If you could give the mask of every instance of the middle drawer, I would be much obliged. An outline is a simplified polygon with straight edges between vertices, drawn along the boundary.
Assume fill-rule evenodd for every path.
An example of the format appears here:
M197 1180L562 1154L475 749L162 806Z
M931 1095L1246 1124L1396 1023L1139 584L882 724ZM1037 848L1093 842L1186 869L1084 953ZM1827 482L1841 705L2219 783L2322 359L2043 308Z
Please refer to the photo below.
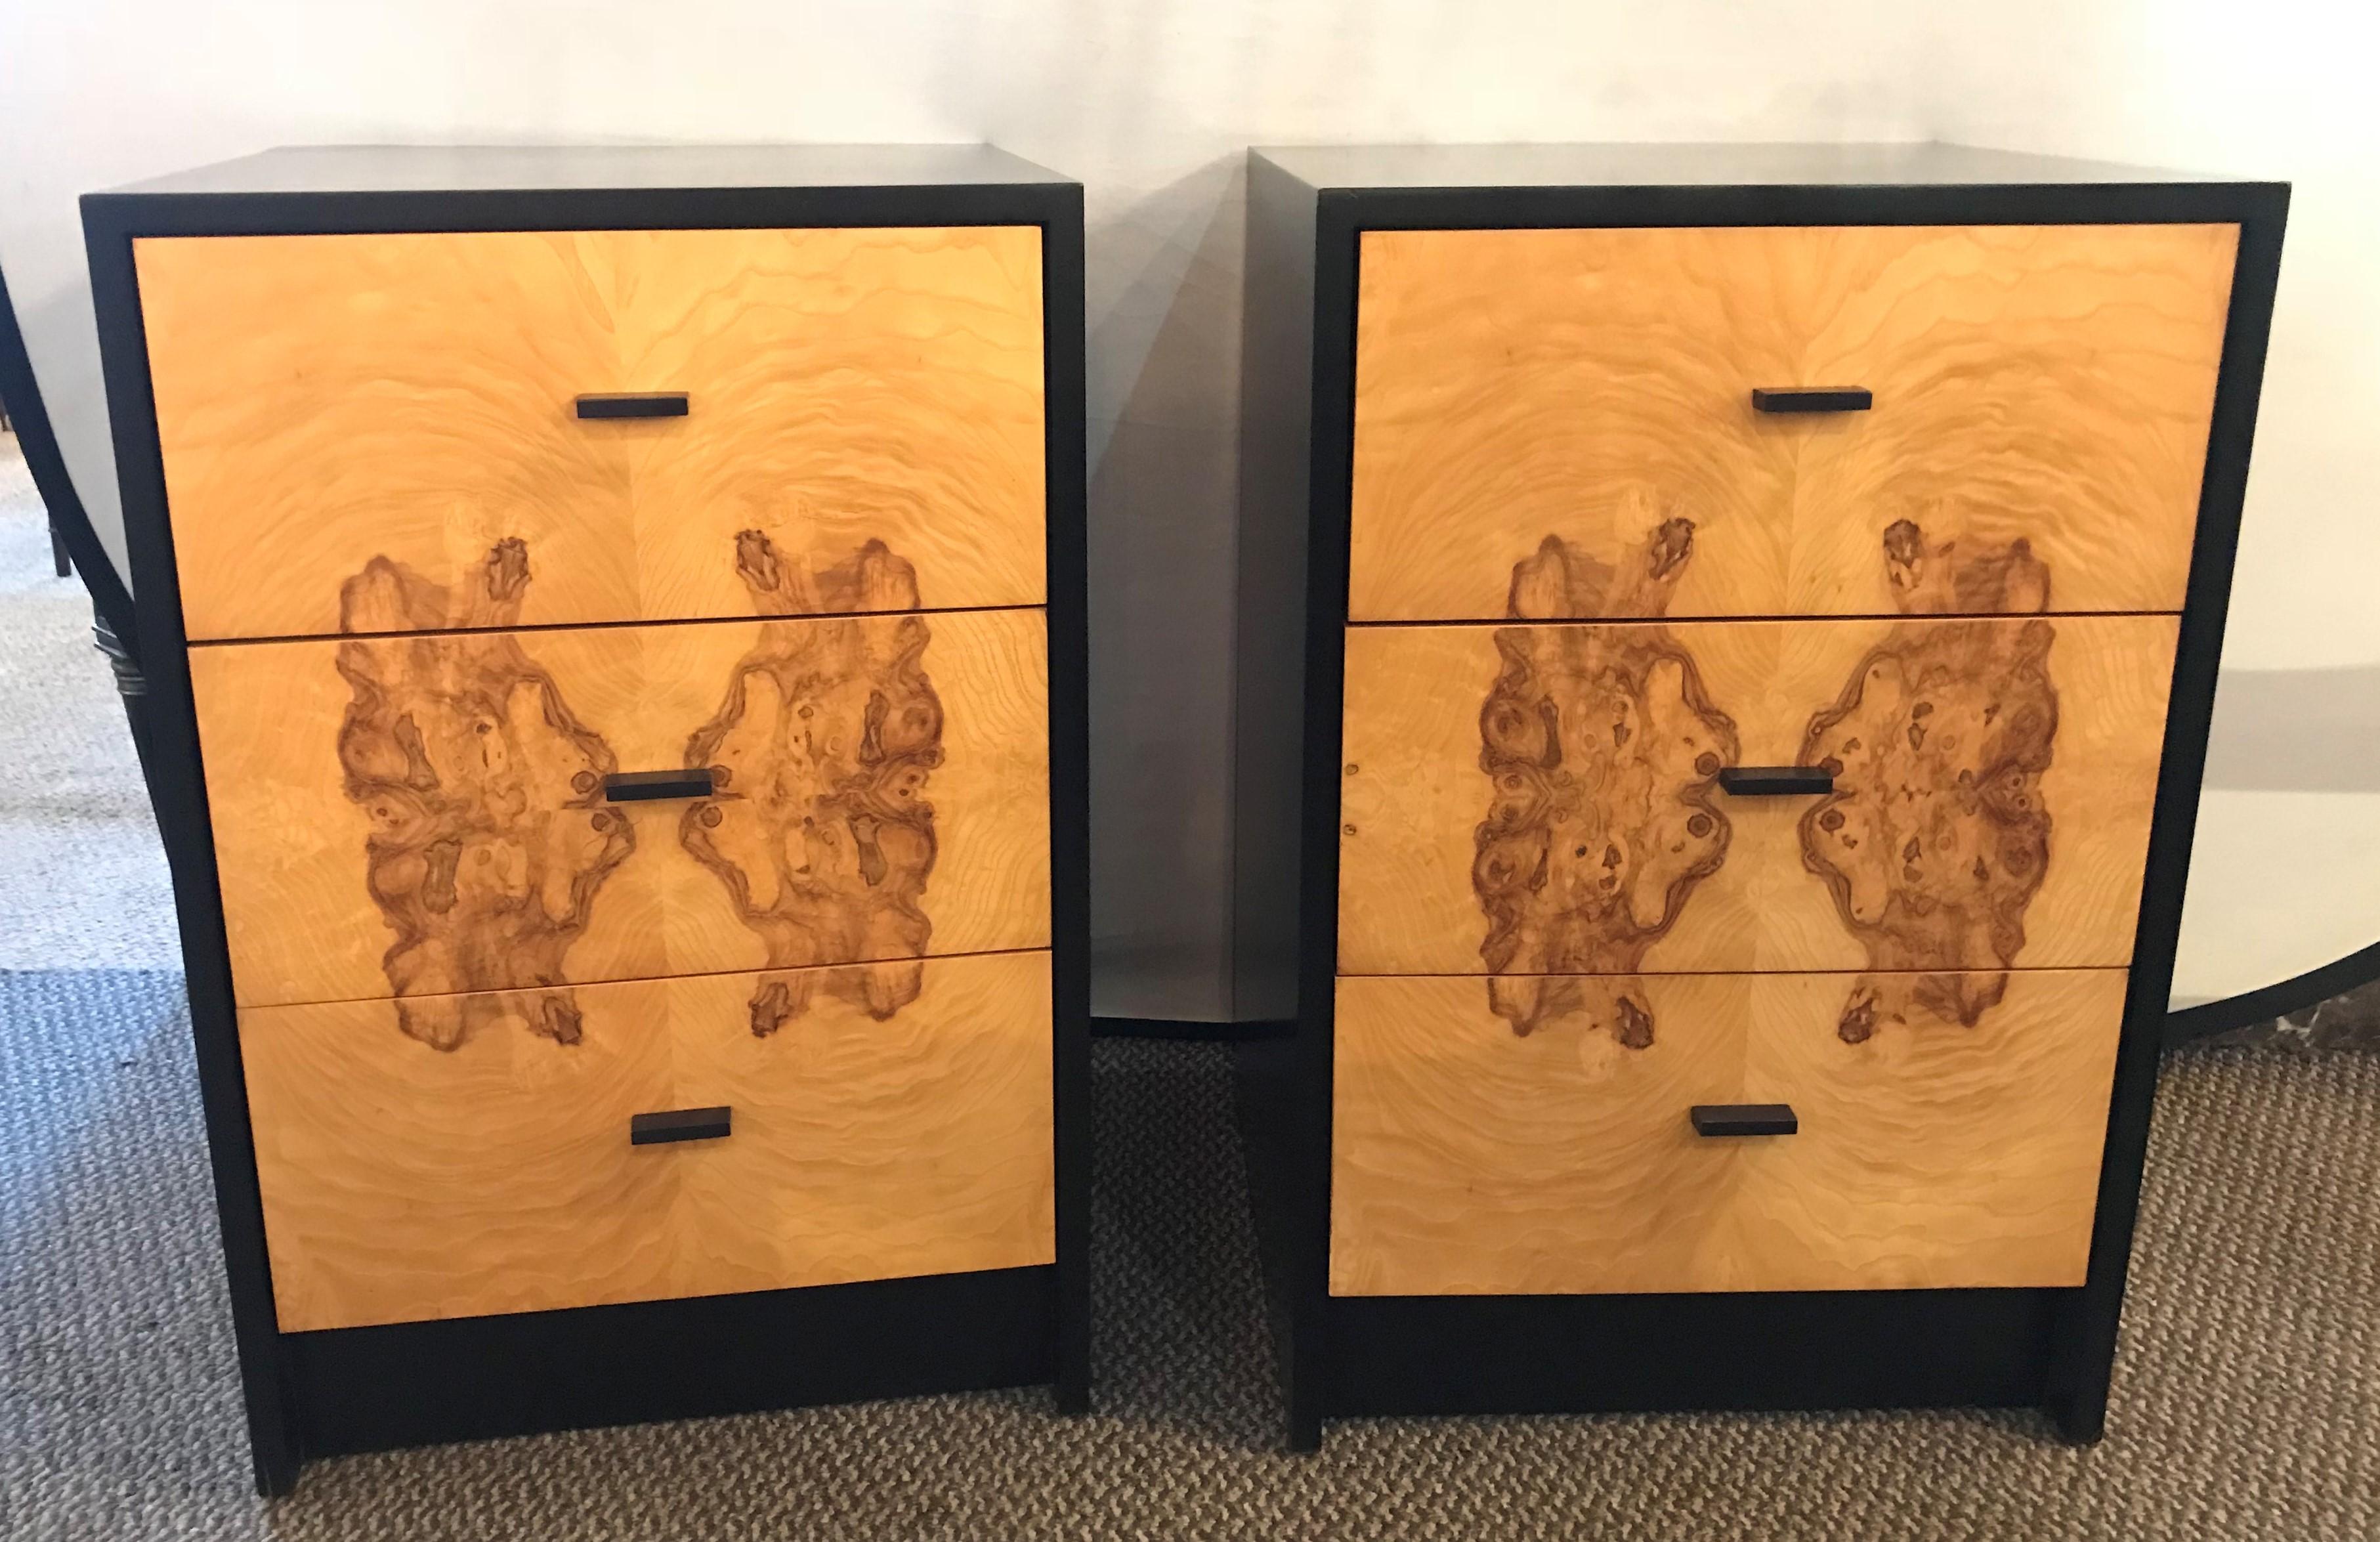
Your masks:
M1338 967L1345 974L1617 974L1748 970L1949 970L2126 965L2131 954L2178 628L2176 617L2154 615L1904 621L1366 626L1346 635ZM1723 767L1831 765L1835 790L1827 796L1730 796L1718 781Z
M1050 895L1046 625L1038 610L430 635L195 647L190 664L237 1002L241 1006L493 990L611 979L1047 947ZM709 771L710 795L611 802L609 778L684 767Z

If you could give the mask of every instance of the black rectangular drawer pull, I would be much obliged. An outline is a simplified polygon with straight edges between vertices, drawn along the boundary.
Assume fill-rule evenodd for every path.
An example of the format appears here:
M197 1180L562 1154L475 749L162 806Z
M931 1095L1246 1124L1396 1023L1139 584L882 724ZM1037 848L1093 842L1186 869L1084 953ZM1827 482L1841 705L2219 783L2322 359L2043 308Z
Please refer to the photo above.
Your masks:
M607 802L616 802L708 797L714 792L713 772L709 767L681 770L614 773L604 778L605 797Z
M630 1139L635 1146L722 1138L731 1135L731 1109L723 1106L632 1114Z
M1726 767L1718 772L1718 782L1724 792L1735 796L1827 795L1833 791L1832 773L1821 767L1787 766L1783 767Z
M1873 407L1873 393L1863 387L1826 387L1818 388L1754 388L1751 402L1757 412L1771 414L1813 414L1868 411Z
M585 394L575 397L576 415L582 419L609 419L686 417L689 412L689 396L685 392L661 392L657 393Z
M1689 1113L1695 1135L1706 1137L1767 1135L1790 1135L1798 1133L1798 1120L1789 1104L1738 1104L1730 1105L1694 1105Z

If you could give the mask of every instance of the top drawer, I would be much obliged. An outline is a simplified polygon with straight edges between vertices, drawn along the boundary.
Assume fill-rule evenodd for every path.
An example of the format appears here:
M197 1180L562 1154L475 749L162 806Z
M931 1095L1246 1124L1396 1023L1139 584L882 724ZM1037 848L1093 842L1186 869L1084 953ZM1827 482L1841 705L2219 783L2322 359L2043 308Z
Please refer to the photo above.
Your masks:
M473 597L489 574L525 563L536 580L512 625L747 615L756 586L787 613L899 608L856 581L858 552L876 541L914 568L926 608L1036 605L1044 598L1044 376L1040 234L1037 226L486 233L141 238L135 250L187 633L193 640L486 625ZM343 586L381 558L449 591L444 613L359 623L342 616ZM575 416L581 394L686 393L686 417L590 421Z
M1350 583L1351 620L2180 610L2183 600L2237 240L2234 225L1372 231L1361 237ZM1756 412L1755 388L1864 387L1870 410L1820 414ZM2047 601L2009 577L2012 566L2030 581L2047 572Z

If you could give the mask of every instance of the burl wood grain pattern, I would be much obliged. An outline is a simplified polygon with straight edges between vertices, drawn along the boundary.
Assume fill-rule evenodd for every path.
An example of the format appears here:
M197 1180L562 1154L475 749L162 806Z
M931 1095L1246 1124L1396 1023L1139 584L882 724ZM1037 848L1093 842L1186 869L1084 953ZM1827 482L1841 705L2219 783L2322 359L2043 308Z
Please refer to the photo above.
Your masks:
M738 973L580 987L581 1032L566 1045L542 1034L534 995L492 996L479 1010L488 1027L446 1053L401 1034L388 1001L242 1009L239 1025L279 1327L290 1331L1045 1264L1053 1259L1050 974L1046 953L929 960L916 1001L887 1021L819 989L799 1025L764 1036L747 1019L755 977ZM636 1147L627 1139L634 1113L722 1104L732 1109L732 1134L723 1139Z
M1696 885L1723 865L1730 834L1715 778L1739 753L1734 722L1712 703L1691 654L1665 627L1505 627L1491 634L1500 665L1479 717L1479 766L1489 781L1488 811L1474 831L1473 888L1489 925L1478 953L1489 975L1489 1006L1524 1035L1553 1020L1589 1019L1632 1047L1651 1043L1656 1022L1643 996L1603 978L1634 975L1649 949L1676 925ZM1570 552L1556 536L1515 569L1509 604L1515 618L1568 616L1626 591L1628 603L1653 614L1691 552L1691 530L1665 531L1618 571Z
M1842 795L1823 808L1818 798L1728 796L1687 777L1708 725L1682 706L1683 663L1670 665L1664 732L1672 744L1616 746L1593 711L1560 726L1565 761L1607 779L1544 806L1545 880L1529 903L1546 927L1591 924L1576 875L1594 880L1608 846L1621 850L1635 922L1666 921L1624 973L2112 966L2130 962L2179 622L2157 615L2005 618L1363 626L1346 636L1338 966L1346 975L1488 974L1495 921L1477 883L1482 811L1504 819L1505 788L1481 773L1516 649L1534 660L1625 658L1670 650L1691 662L1704 699L1732 725L1736 764L1790 765L1820 749L1844 761ZM1660 864L1696 857L1692 818L1708 805L1724 856L1671 914ZM1579 839L1618 818L1626 841Z
M929 776L942 762L943 706L923 665L931 633L926 617L907 614L892 621L858 618L763 625L752 649L737 664L718 712L688 739L686 763L713 766L716 795L687 807L679 830L686 849L726 887L740 919L761 940L771 970L924 955L933 932L924 904L938 849L934 806L926 796ZM739 536L737 565L762 614L913 609L917 600L915 568L877 542L845 566L814 577L782 561L762 531ZM883 1017L916 997L921 972L915 962L860 965L825 974L825 989ZM755 1031L770 1031L807 1008L814 978L801 974L764 980L751 1002Z
M601 781L619 768L609 747L575 716L561 689L510 632L352 641L338 645L333 664L352 691L335 737L345 795L370 821L363 851L364 885L394 940L382 956L388 985L405 1034L451 1050L486 1016L494 998L455 993L562 982L564 955L587 928L597 892L635 848L632 826L604 807ZM358 633L397 630L410 618L502 627L516 618L530 577L525 547L513 540L498 545L458 594L381 558L341 588L342 628ZM532 1010L540 1031L564 1043L577 1039L579 1013L568 991L547 991L506 1010Z
M2045 618L2016 626L1963 621L1895 629L1859 660L1837 701L1813 716L1795 763L1823 767L1834 775L1834 792L1808 807L1798 824L1804 866L1826 883L1842 920L1865 949L1875 971L1853 985L1838 1027L1846 1040L1866 1039L1884 1021L1906 1021L1914 1007L1970 1025L2003 997L2007 976L1986 971L2011 965L2026 945L2025 916L2059 844L2040 786L2056 756L2060 698L2049 667L2058 625ZM1890 528L1884 542L1898 601L1907 612L2045 610L2049 602L2050 575L2022 538L2001 549L1934 547L1912 522Z
M1517 1038L1470 978L1343 978L1337 983L1330 1289L1339 1295L1616 1293L2074 1286L2083 1281L2125 984L2124 970L2021 970L2008 976L2003 1002L1973 1026L1916 1010L1905 1026L1852 1044L1836 1032L1844 983L1839 975L1650 976L1630 982L1659 1016L1662 1030L1648 1047L1627 1049L1608 1035L1562 1026ZM1794 1136L1708 1138L1693 1134L1687 1111L1695 1103L1787 1102L1801 1121Z
M879 539L933 576L923 602L940 608L1038 604L1043 597L1045 418L1039 231L990 227L470 233L140 239L136 255L187 631L193 639L331 634L340 582L379 555L457 592L492 547L520 540L537 554L538 581L516 619L527 625L743 615L749 605L733 558L738 531L762 531L789 567L831 570ZM691 411L683 419L585 421L573 415L579 394L685 391Z
M1577 560L1626 574L1633 552L1690 528L1695 556L1665 604L1671 617L1893 613L1903 608L1873 555L1885 531L1909 520L1937 547L2004 549L2022 537L2058 577L2060 610L2179 611L2184 593L2236 245L2235 226L2057 226L1371 231L1361 237L1349 613L1357 622L1503 616L1513 555L1557 535ZM1755 413L1754 387L1865 385L1876 396L1867 413L1795 418ZM1650 615L1621 582L1590 615Z
M197 646L189 657L237 1000L245 1006L419 994L449 980L469 992L783 965L753 917L799 909L779 870L862 918L823 925L811 963L845 945L850 963L1048 946L1050 880L1046 625L1039 611L991 611L919 616L882 615ZM721 732L710 759L720 797L604 805L601 773L685 768L708 725ZM930 935L876 917L868 877L880 860L886 891L931 916ZM760 832L801 828L813 820L819 851L757 853ZM468 1010L426 1037L470 1032ZM812 665L857 672L833 681L803 673ZM930 859L917 853L917 828L931 821ZM918 775L935 756L928 816ZM446 904L445 853L454 856L453 902Z

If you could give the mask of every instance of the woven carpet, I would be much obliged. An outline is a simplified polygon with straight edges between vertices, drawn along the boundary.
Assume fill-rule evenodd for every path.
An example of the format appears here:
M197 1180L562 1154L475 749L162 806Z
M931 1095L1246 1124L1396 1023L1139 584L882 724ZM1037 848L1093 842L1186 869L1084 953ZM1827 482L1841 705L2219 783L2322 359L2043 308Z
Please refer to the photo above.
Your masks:
M1098 1048L1096 1413L1061 1419L1039 1390L857 1405L356 1457L310 1466L295 1496L267 1504L251 1493L178 976L109 970L0 973L0 1532L11 1536L511 1539L1173 1537L2213 1538L2371 1538L2380 1522L2380 1056L2197 1050L2169 1058L2157 1116L2132 1297L2106 1443L2072 1450L2029 1414L1944 1413L1365 1421L1331 1425L1319 1457L1283 1455L1222 1049L1208 1044L1106 1041Z

